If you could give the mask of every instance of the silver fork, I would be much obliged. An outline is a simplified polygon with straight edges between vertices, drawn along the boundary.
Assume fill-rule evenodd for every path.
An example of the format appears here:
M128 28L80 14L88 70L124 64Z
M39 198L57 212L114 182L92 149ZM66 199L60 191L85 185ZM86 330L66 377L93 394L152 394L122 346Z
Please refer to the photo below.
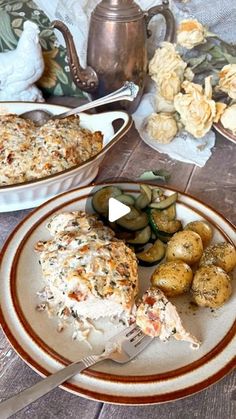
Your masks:
M9 417L55 388L78 373L91 366L106 359L110 359L121 364L126 363L135 357L152 341L152 338L143 334L140 328L136 325L132 325L110 339L105 345L105 349L103 353L99 355L91 355L84 358L78 362L73 363L53 374L45 378L33 386L10 398L0 404L0 418L5 419Z

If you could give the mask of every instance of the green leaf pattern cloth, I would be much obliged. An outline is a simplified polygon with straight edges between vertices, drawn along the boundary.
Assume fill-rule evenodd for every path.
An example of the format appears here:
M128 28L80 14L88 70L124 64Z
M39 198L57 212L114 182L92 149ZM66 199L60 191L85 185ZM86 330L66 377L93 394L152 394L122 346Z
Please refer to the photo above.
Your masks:
M4 52L15 49L23 29L23 24L26 20L30 20L38 25L40 32L40 43L42 48L45 65L45 70L41 78L37 83L45 98L52 95L61 96L65 95L70 96L84 97L83 93L74 83L71 76L67 56L66 49L58 44L56 37L50 25L50 21L43 11L38 8L33 1L25 0L20 1L12 0L0 0L0 52Z

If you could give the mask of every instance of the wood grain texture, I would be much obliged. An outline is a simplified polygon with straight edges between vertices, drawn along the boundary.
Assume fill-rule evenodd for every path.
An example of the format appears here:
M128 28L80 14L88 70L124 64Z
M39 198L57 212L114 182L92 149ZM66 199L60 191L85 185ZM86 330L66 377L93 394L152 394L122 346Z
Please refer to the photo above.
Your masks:
M200 168L195 167L191 177L191 179L187 187L187 192L188 192L201 199L219 211L234 224L236 224L236 145L221 136L217 134L216 144L213 150L213 154L204 167Z
M24 210L22 211L17 211L6 213L0 213L0 248L1 248L4 242L19 222L24 219L24 217L32 210Z
M107 180L117 179L117 178L121 177L121 173L130 157L134 152L138 145L141 141L134 127L132 127L128 133L111 149L105 157L99 171L96 181L101 182ZM134 179L131 173L128 179ZM119 158L116 157L119 156Z
M236 411L235 401L236 381L236 375L233 373L227 377L211 387L193 396L171 403L149 406L124 406L104 405L101 412L99 419L113 419L117 418L134 419L142 419L146 418L151 419L188 419L192 418L203 419L220 419L224 418L231 419L235 419Z
M98 416L102 404L79 397L75 396L57 388L46 395L29 406L12 416L12 418L22 419L31 418L49 419L62 418L77 418L90 419ZM25 388L27 388L37 383L41 378L34 372L14 353L10 358L8 366L1 377L0 398L1 401L20 392Z
M138 180L140 176L144 171L149 170L167 169L172 174L168 184L184 190L190 177L194 166L191 164L185 164L173 160L168 157L168 155L161 154L156 151L154 151L141 140L137 131L134 126L133 126L126 136L115 146L112 149L105 158L98 174L97 181L102 181L107 179L118 178L130 180ZM117 157L119 154L119 160Z
M106 180L110 180L119 177L133 180L137 180L143 171L164 168L171 172L171 177L168 184L178 188L182 191L186 191L208 203L221 212L232 222L236 223L236 212L235 208L236 194L236 146L219 135L211 157L203 168L198 168L193 165L174 161L166 155L156 152L143 143L134 127L128 133L116 146L114 146L104 160L96 180L100 182ZM56 389L12 418L21 419L29 418L52 419L76 418L91 419L117 419L121 418L132 419L154 418L163 419L187 419L191 418L202 419L232 419L236 417L236 374L233 372L219 382L202 392L187 398L171 403L149 406L129 406L107 405L77 397L62 390ZM35 383L41 378L25 364L12 349L0 330L0 401L14 394ZM11 213L0 213L0 248L14 228L31 210L25 210ZM50 102L71 106L78 106L78 99L72 98L53 98Z
M191 164L185 164L172 160L168 155L164 154L160 154L159 152L155 151L148 146L142 141L139 141L127 160L127 161L122 170L121 176L128 177L133 180L138 180L141 174L145 171L151 170L166 169L171 173L171 177L168 183L169 185L178 187L179 189L184 190L187 184L192 171L194 166ZM132 134L138 137L138 132L134 129Z

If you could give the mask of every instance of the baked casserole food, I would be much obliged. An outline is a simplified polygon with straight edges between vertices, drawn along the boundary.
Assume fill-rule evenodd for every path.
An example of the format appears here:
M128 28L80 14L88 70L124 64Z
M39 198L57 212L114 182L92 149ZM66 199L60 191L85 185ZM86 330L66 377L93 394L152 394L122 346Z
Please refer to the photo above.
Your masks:
M33 122L29 120L25 120L14 114L8 114L6 115L0 115L0 186L22 183L28 181L45 177L63 171L86 161L100 152L103 144L103 134L99 131L93 132L80 127L80 119L78 115L74 115L63 119L50 120L41 127L36 127Z
M38 306L38 310L46 310L53 315L57 315L60 319L59 328L63 328L67 321L73 322L74 338L85 340L93 324L88 321L105 317L123 322L128 325L135 309L135 300L138 290L138 274L136 257L133 251L122 241L115 238L114 233L110 228L104 226L102 222L97 220L97 217L83 212L76 211L57 214L48 222L47 227L52 236L52 240L40 241L35 245L35 250L40 253L40 260L45 286L40 295L43 301Z

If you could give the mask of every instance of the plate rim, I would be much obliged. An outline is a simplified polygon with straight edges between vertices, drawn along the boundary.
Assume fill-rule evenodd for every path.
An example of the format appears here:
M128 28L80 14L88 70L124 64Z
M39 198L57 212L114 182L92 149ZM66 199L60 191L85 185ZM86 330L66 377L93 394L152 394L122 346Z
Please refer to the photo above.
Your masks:
M232 142L232 143L236 144L236 135L235 135L229 130L223 127L223 126L220 120L219 122L213 124L213 128L220 134L225 138Z
M44 352L54 360L64 365L69 365L70 361L59 354L48 345L41 338L33 329L24 314L18 297L16 284L17 268L21 253L31 234L40 225L53 213L63 210L64 205L72 204L88 198L89 194L86 194L63 203L52 210L42 215L26 233L17 248L11 265L10 275L10 286L11 298L15 312L20 322L22 327L26 333L43 352ZM229 344L236 332L236 320L232 326L218 344L202 357L195 361L182 367L171 370L165 373L161 373L145 376L121 376L88 369L84 371L84 374L89 376L107 381L117 382L140 383L169 379L175 377L185 374L205 364L205 362L212 360L218 354ZM232 243L229 237L211 220L211 224L222 233L225 239ZM193 208L189 205L180 201L179 203L193 210L202 217L205 215L202 212ZM128 186L126 192L131 192Z
M68 383L63 384L61 387L74 393L91 399L102 401L121 404L130 404L134 405L160 403L178 399L195 393L202 390L222 378L232 370L236 365L236 359L233 358L213 375L204 380L194 384L187 389L185 388L173 392L162 394L157 394L150 396L132 397L134 396L119 396L119 401L118 403L116 397L110 394L103 394L81 388L76 384ZM63 193L42 204L40 207L36 208L21 221L12 232L4 244L0 257L0 264L12 239L16 233L31 216L49 203L64 195L69 195L74 191L88 188L94 185L99 186L104 186L113 183L136 185L143 183L153 184L158 187L165 188L171 191L175 191L196 201L212 211L219 216L234 230L235 228L233 224L217 210L189 193L183 192L176 188L168 185L161 185L154 182L116 181L115 180L111 182L102 182L80 187ZM16 351L25 362L42 375L49 375L50 373L29 355L14 337L6 322L0 304L0 323L7 338ZM41 219L51 212L55 212L58 206L42 215ZM65 202L59 205L59 207L65 205ZM28 229L26 233L30 233Z

